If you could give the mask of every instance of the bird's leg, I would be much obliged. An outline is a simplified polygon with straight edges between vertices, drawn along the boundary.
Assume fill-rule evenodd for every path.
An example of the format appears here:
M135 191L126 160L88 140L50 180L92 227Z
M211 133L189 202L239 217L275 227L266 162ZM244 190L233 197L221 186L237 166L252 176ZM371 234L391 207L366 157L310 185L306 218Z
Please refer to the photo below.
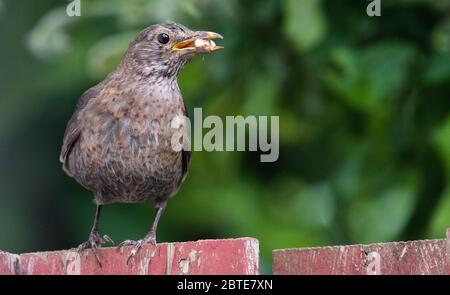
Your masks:
M91 249L95 255L97 261L101 268L101 264L99 255L98 250L98 246L100 246L108 242L114 243L111 238L110 238L106 235L103 236L103 237L98 234L98 228L100 215L101 213L102 205L97 205L95 217L93 226L90 233L89 238L87 241L78 246L78 252L80 252L86 249Z
M121 243L118 248L120 250L123 246L134 245L134 246L127 260L127 265L131 258L135 256L144 244L149 243L155 245L156 245L156 235L158 223L161 216L166 206L166 202L162 202L164 203L157 203L156 206L157 210L151 229L147 235L142 239L137 241L130 240L126 240Z

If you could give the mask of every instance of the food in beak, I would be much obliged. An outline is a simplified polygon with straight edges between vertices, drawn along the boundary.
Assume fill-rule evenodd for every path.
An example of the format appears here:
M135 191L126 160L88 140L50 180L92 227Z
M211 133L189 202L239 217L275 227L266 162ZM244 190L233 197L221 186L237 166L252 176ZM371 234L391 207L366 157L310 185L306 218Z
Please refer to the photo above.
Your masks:
M194 43L195 47L216 47L216 45L214 41L212 40L196 39Z
M222 49L222 46L217 46L215 42L211 39L224 38L217 33L207 32L198 37L183 41L176 44L172 47L173 51L185 50L198 51L204 51L211 52Z

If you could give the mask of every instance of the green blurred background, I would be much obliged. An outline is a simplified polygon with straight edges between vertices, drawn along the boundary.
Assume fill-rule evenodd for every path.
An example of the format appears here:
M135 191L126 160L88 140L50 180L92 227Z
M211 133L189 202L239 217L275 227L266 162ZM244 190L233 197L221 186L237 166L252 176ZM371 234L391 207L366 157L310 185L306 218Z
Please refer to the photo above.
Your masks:
M178 80L191 115L194 107L203 107L204 115L280 115L280 157L276 163L259 163L259 153L229 152L195 152L189 176L177 196L171 200L160 224L158 238L159 242L247 236L256 237L260 242L263 272L270 273L272 249L413 239L442 238L450 222L450 0L382 1L382 16L369 18L366 13L367 1L271 0L267 1L207 0L178 1L114 0L81 1L81 17L68 17L65 12L68 1L55 0L35 1L0 0L0 249L15 252L72 248L86 239L92 223L95 209L91 194L62 172L58 158L64 130L78 97L88 88L100 81L113 69L137 32L156 21L173 20L192 28L219 32L226 38L219 43L226 49L216 54L196 59L186 66ZM141 205L110 205L105 208L100 227L116 241L141 238L149 229L154 213L152 203Z

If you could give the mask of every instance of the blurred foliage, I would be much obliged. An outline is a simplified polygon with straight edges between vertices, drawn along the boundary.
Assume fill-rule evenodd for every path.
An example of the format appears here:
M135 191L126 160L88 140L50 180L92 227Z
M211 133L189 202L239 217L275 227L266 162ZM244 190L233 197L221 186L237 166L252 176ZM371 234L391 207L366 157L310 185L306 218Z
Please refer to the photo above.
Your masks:
M280 159L274 163L259 163L259 153L194 152L190 174L180 192L170 202L159 229L159 241L165 241L252 236L260 239L264 271L269 273L271 250L275 248L378 242L405 239L442 238L450 222L450 6L449 0L382 1L382 17L369 18L366 14L367 1L273 0L266 1L146 0L82 0L81 17L66 17L65 10L68 1L48 0L44 1L2 0L0 4L0 203L0 248L14 252L44 250L73 247L87 238L94 214L91 195L62 172L58 159L64 128L78 98L84 90L101 80L113 69L138 31L153 23L169 19L182 23L192 28L216 31L225 35L223 52L192 61L181 74L179 82L190 112L195 107L204 107L204 115L280 115ZM101 232L110 234L116 241L142 237L150 227L153 211L151 203L143 205L111 205L105 209L101 222Z

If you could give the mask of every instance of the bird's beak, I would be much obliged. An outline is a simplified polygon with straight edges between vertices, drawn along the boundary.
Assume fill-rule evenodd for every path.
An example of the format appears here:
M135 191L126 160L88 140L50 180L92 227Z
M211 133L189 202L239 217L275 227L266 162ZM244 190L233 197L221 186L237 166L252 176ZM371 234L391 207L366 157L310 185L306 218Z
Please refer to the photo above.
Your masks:
M214 39L224 39L220 34L212 32L199 31L194 33L193 36L188 39L179 42L172 46L172 51L182 51L188 53L210 53L219 50L223 48L222 46L217 46L213 40Z

